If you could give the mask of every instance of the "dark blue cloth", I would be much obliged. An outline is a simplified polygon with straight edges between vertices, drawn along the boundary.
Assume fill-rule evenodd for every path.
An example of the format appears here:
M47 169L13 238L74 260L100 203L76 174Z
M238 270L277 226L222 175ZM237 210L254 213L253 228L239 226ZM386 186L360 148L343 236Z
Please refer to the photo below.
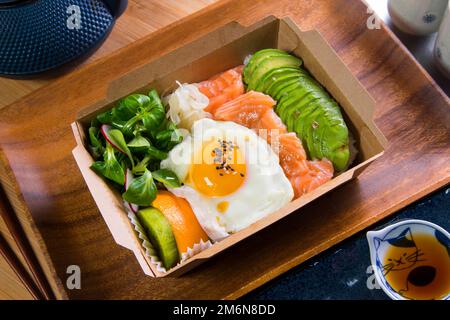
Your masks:
M307 262L284 274L258 289L248 294L244 299L366 299L389 299L382 290L374 288L374 278L370 268L369 249L365 233L369 230L365 230ZM369 228L371 230L381 228L386 225L405 219L417 219L429 221L450 231L450 188L446 187L437 192L424 198L400 211L389 218Z

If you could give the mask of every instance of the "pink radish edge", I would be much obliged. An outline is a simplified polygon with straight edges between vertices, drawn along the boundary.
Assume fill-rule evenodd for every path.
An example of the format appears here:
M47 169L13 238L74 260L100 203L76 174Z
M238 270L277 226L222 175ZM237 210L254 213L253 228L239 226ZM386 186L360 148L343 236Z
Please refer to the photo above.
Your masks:
M126 191L133 180L133 176L131 170L130 170L127 168L125 176L125 182L124 186L125 190ZM123 202L125 202L125 206L126 204L132 212L137 213L139 210L139 206L135 204L130 203L126 201Z
M108 133L112 128L112 126L104 124L103 123L100 130L102 134L109 144L118 151L124 154L125 155L127 155L124 151L113 142Z

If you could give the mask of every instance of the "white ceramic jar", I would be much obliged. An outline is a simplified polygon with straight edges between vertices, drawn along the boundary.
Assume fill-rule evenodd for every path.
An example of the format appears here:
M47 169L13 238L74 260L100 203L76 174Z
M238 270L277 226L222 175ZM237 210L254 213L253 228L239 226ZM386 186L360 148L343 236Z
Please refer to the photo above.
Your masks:
M435 60L436 64L447 77L450 78L450 4L449 4L444 15L439 31L437 39L435 45L434 52Z
M394 25L402 31L409 34L416 35L427 35L436 32L439 28L443 16L448 5L448 0L389 0L388 5L388 10Z

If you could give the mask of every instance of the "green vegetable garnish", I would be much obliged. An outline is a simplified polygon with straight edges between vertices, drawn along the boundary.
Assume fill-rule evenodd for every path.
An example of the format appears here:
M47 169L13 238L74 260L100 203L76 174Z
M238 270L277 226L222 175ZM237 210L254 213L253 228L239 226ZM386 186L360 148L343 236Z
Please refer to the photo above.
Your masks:
M166 118L164 107L156 91L152 89L148 95L140 94L133 94L122 99L118 102L117 106L100 114L93 120L89 129L89 148L94 158L98 161L91 166L98 174L123 186L125 181L125 173L127 169L134 178L132 182L128 183L122 198L133 205L150 206L158 191L154 178L160 187L166 186L172 188L180 186L177 176L169 170L160 170L160 161L167 158L169 152L174 146L182 141L183 137L178 131L177 126ZM151 172L155 173L154 177Z
M162 160L166 159L168 156L168 154L167 153L156 148L152 146L151 146L147 148L147 154L151 156L153 159Z
M96 127L91 126L89 129L90 150L95 160L99 159L103 154L105 150L105 149L101 140L100 130Z
M124 170L122 166L116 158L114 149L108 142L106 145L106 149L103 156L105 161L97 161L90 167L99 174L102 175L110 180L115 182L119 184L119 185L123 185L125 181L125 174Z
M156 90L150 90L149 95L151 102L146 111L147 111L142 117L142 121L144 126L147 130L152 131L158 128L165 118L165 110Z
M114 109L113 113L116 119L121 119L119 120L127 121L135 116L140 108L146 108L150 102L150 97L142 94L133 94L119 101L118 107Z
M97 121L98 121L103 124L110 124L113 122L114 118L112 110L109 110L97 115Z
M140 152L145 151L148 147L152 146L151 145L148 139L144 137L140 134L138 134L127 144L129 148L129 149L135 152Z
M163 183L167 188L176 188L181 186L181 184L178 178L174 172L170 170L166 169L161 169L156 171L155 171L151 174L153 174L153 178L159 182Z
M122 195L123 199L131 203L141 206L150 206L153 201L156 197L157 192L157 188L153 180L153 177L150 171L145 170L143 175L134 179L128 187L127 191Z
M134 162L133 157L128 147L124 137L121 131L117 129L111 129L113 130L109 130L108 134L110 139L112 143L128 156L131 162L133 167L134 167Z
M175 173L166 169L160 169L160 162L168 157L168 152L184 139L176 125L166 118L166 111L156 91L152 89L148 95L140 94L133 94L121 99L115 107L100 114L92 121L88 131L89 141L89 149L93 157L97 160L91 167L97 174L114 182L114 188L123 190L122 197L128 207L136 213L144 227L149 238L158 253L165 268L170 270L179 260L179 255L171 225L160 211L150 206L157 196L158 188L175 188L181 185L179 180Z

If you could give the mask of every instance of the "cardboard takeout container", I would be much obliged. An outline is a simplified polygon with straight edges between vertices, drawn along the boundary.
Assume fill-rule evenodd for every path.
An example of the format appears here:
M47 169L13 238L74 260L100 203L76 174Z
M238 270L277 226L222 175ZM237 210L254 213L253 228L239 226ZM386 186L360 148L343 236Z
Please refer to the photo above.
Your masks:
M201 38L146 64L111 83L105 100L100 101L81 112L72 127L77 144L73 154L92 195L114 238L117 243L133 251L145 274L156 277L170 276L178 276L211 257L299 209L306 204L357 176L368 165L384 153L385 139L373 122L374 101L319 33L315 30L303 32L288 18L280 19L269 17L251 26L245 27L235 22L229 24L208 34ZM303 59L304 65L341 105L349 129L353 133L359 153L351 168L315 190L293 201L284 207L240 231L219 242L165 273L158 271L155 265L147 255L140 239L123 207L121 195L90 169L93 160L86 148L87 142L85 134L92 118L101 112L114 106L119 99L136 92L147 93L150 88L155 88L162 95L175 89L177 79L182 83L192 83L207 79L215 74L241 64L246 56L264 48L279 48L290 52Z

